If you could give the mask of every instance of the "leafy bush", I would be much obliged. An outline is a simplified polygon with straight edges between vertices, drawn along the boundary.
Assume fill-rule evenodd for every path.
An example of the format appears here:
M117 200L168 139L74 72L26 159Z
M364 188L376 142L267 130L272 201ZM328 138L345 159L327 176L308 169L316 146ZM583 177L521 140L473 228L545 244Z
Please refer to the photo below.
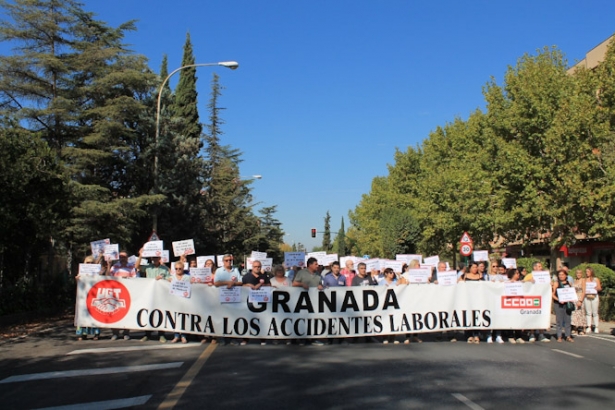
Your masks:
M615 271L612 270L601 264L583 263L573 268L570 272L571 276L575 277L575 271L580 268L585 274L585 268L590 267L593 269L596 276L600 279L603 290L600 295L599 312L599 316L601 320L609 321L615 319Z
M575 267L570 270L570 275L575 277L575 271L580 268L585 274L585 269L589 267L593 269L596 276L600 279L601 283L603 289L610 288L615 288L615 271L612 270L601 264L589 263L583 263Z

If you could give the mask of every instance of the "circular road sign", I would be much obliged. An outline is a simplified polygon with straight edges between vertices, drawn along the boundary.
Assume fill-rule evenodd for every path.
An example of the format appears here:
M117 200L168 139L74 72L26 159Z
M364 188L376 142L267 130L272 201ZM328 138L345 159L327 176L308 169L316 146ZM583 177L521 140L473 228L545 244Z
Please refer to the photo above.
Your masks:
M471 255L473 250L472 245L467 243L461 245L460 250L461 255L465 256L467 257Z

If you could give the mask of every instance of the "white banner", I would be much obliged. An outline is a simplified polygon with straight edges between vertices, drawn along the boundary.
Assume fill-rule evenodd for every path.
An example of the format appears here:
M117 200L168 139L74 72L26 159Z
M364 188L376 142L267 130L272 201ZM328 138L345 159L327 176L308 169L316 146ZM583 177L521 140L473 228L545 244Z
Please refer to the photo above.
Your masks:
M550 326L551 286L528 283L523 284L524 296L505 296L504 283L474 282L462 282L455 286L415 285L389 287L379 286L341 287L319 291L315 288L306 291L298 288L273 289L269 303L248 303L249 291L248 287L218 288L194 284L190 299L170 295L170 282L144 278L127 280L99 276L84 278L77 283L76 326L161 331L220 336L259 338L306 338L374 336L381 335L476 329L545 329Z

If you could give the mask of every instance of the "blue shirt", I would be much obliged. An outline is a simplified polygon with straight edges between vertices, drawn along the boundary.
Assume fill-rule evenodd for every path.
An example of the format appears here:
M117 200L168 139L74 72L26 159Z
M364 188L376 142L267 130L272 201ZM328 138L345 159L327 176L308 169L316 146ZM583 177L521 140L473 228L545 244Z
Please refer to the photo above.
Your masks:
M336 278L331 271L325 277L323 281L323 285L326 287L346 286L346 280L345 276L341 275L341 274Z

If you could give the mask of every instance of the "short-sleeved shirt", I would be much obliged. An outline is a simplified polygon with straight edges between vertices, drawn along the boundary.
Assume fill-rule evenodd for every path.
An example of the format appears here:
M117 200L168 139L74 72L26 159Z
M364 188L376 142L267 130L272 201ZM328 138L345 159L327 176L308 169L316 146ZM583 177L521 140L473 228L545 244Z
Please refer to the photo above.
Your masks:
M137 276L135 265L131 264L122 265L121 263L117 263L112 267L110 271L109 276L122 277L128 277L133 278Z
M147 265L142 265L139 269L143 277L153 279L161 275L162 279L166 279L171 275L168 267L164 265L160 264L157 268L154 264L149 264Z
M335 275L331 272L324 277L323 284L326 287L333 287L346 286L346 277L341 274L339 274L336 278Z
M312 274L308 269L303 269L298 272L293 279L293 282L297 282L302 284L306 284L310 287L317 287L321 284L321 280L322 280L321 276L317 273Z
M366 276L362 278L358 275L357 275L353 278L352 282L352 286L374 286L378 285L378 282L370 275L366 275Z
M356 276L356 272L352 270L347 270L349 269L344 268L341 273L346 279L346 286L352 286L352 281L355 276Z
M232 268L231 271L227 271L224 267L221 267L216 270L215 275L215 282L228 282L226 281L241 282L241 276L237 268Z
M254 276L254 274L253 273L249 273L243 276L242 281L243 284L247 284L258 285L263 279L263 285L270 285L270 279L268 275L264 273L261 272L258 276Z

